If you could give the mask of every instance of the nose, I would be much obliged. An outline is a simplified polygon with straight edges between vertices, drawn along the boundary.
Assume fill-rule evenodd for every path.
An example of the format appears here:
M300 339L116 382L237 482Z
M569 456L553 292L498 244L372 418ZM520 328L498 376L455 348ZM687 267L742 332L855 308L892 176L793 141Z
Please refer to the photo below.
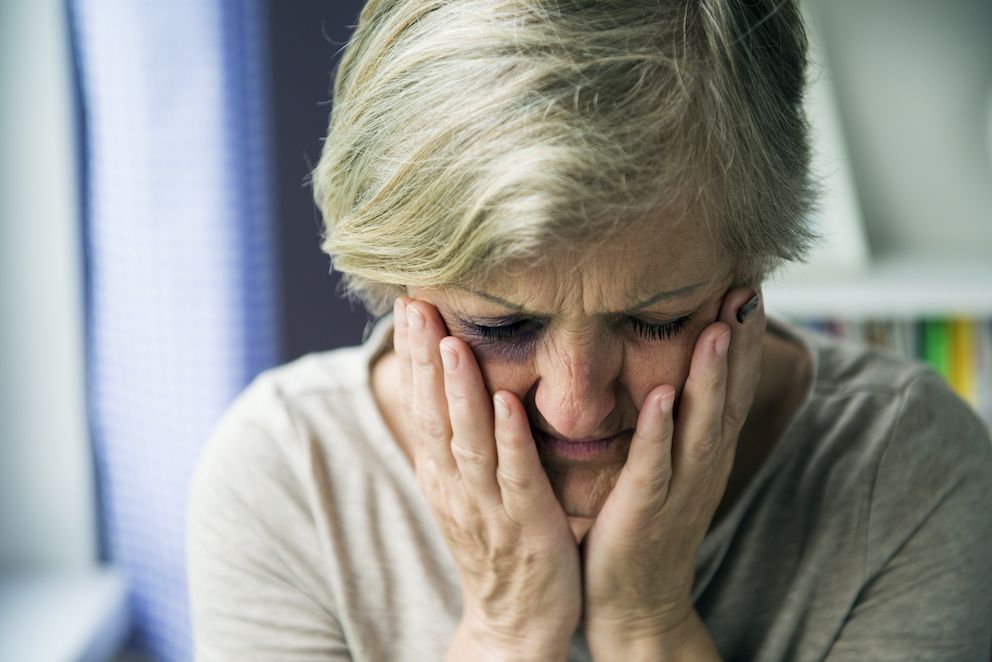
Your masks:
M559 342L538 361L539 376L534 397L534 404L546 424L545 431L564 438L576 440L597 439L618 432L604 427L605 421L616 405L616 391L622 364L622 349L611 347L609 342L598 342L594 339Z

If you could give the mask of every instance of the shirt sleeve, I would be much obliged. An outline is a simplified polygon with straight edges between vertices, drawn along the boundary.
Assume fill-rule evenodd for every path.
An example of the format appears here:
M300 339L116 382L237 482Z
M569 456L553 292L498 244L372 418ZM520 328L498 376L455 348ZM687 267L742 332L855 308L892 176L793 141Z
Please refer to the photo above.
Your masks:
M314 518L308 506L304 468L292 466L295 453L287 453L261 425L233 420L230 415L216 429L200 457L190 490L187 527L187 567L196 662L260 661L289 662L350 660L348 646L333 607L332 591L319 570L322 566Z
M832 662L872 660L879 661L989 661L992 642L992 447L985 424L933 373L928 372L915 379L905 392L900 414L881 460L872 490L866 558L867 572L862 590L827 658Z

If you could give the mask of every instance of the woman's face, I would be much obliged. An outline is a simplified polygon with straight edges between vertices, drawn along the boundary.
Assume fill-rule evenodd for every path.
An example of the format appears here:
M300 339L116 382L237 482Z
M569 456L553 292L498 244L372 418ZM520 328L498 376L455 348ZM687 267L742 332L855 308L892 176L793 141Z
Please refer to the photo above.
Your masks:
M731 261L702 223L685 222L664 230L643 225L630 227L622 236L589 255L562 251L542 267L508 270L472 290L454 287L410 289L411 296L434 304L451 334L465 341L475 353L490 394L502 389L516 394L527 410L542 464L567 515L594 518L610 492L623 465L642 402L651 389L666 383L675 387L680 394L687 377L695 339L706 326L716 320L724 296L732 284ZM583 257L581 269L571 268Z

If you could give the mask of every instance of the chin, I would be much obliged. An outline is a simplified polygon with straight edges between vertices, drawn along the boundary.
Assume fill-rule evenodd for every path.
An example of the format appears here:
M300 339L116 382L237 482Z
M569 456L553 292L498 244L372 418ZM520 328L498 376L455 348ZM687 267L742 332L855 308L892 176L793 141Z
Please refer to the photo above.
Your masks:
M572 466L560 467L545 464L544 467L554 492L566 515L570 517L595 518L613 489L622 466L594 467L585 468Z

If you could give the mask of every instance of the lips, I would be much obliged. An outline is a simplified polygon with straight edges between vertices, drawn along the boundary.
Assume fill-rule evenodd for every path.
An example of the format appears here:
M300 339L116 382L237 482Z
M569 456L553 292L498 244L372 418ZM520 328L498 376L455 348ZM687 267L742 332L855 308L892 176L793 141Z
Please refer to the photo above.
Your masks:
M600 462L612 460L624 461L632 435L632 431L623 431L611 437L595 439L569 440L549 434L540 430L534 429L533 435L538 447L539 452L543 457L574 462Z

